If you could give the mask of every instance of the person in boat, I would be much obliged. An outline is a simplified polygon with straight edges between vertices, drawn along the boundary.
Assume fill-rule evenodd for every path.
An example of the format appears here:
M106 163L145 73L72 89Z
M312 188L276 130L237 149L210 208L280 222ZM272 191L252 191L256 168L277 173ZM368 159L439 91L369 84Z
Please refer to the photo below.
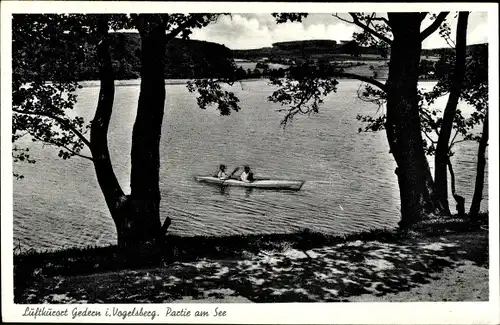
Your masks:
M241 181L249 183L254 181L255 180L252 172L249 166L244 166L244 169L239 178Z
M218 178L222 180L228 179L229 176L226 173L226 166L223 164L222 163L219 167L219 170L216 176Z

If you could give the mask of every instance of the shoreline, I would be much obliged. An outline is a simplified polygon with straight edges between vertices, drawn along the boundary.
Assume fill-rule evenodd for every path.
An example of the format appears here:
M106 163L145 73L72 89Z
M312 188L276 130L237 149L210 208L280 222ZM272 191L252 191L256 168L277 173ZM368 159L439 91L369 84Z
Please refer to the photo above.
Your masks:
M141 79L140 78L136 79L115 80L115 86L123 87L124 86L136 86L140 85ZM86 80L84 81L78 81L79 85L82 85L83 88L91 88L100 86L100 80ZM194 79L165 79L165 85L186 85L188 81ZM235 83L240 82L254 82L264 80L270 80L267 78L250 78L246 79L235 81ZM419 79L419 82L437 82L437 79ZM347 78L336 78L339 80L353 81L362 82L357 79ZM377 81L387 81L387 78L376 78Z
M305 230L294 234L212 237L185 237L167 236L170 250L162 252L162 261L159 265L147 257L130 262L124 261L116 246L68 250L49 253L31 252L14 256L15 303L75 303L182 302L274 302L341 301L428 301L437 301L442 298L488 301L488 231L462 219L454 218L445 220L431 220L409 232L390 230L376 230L343 236L330 236ZM460 291L452 282L458 279L464 283L474 283L473 298L463 285ZM121 294L116 292L116 286L125 288ZM94 283L101 283L97 289ZM132 297L141 298L132 301Z

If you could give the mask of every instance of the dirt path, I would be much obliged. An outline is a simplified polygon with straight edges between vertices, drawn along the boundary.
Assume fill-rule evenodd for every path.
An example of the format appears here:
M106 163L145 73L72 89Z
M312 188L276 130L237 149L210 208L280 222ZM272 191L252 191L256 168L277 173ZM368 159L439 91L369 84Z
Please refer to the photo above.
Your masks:
M445 268L439 275L439 279L433 280L429 283L412 289L408 291L393 293L389 293L383 296L364 295L348 298L352 302L414 302L421 301L425 302L438 301L487 301L489 296L489 291L488 287L489 279L489 270L484 267L480 267L472 264L472 262L467 261L466 263L455 268Z
M305 251L289 248L282 251L262 251L237 260L214 260L204 259L187 263L176 262L166 267L146 270L133 270L66 277L45 277L40 275L37 282L26 290L19 302L30 303L95 303L228 302L298 302L373 301L488 301L488 270L487 261L488 233L484 231L426 238L416 238L397 242L363 241L359 240Z

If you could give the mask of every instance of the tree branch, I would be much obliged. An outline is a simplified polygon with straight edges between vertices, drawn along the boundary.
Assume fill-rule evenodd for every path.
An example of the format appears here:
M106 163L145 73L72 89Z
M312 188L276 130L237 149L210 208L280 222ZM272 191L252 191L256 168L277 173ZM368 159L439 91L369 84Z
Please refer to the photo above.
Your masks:
M450 143L449 148L449 152L453 146L455 142L455 140L459 132L459 130L457 129Z
M337 14L333 14L331 15L342 21L347 23L352 24L355 22L351 21L350 21L346 19L342 18Z
M84 155L78 153L71 149L66 146L62 146L62 147L70 152L74 155L79 157L87 159L91 161L93 161L95 160L91 157Z
M434 121L431 115L425 111L424 110L420 110L420 114L421 113L428 119L429 123L439 137L439 132L438 127L434 122Z
M389 27L390 25L388 19L387 19L384 17L372 17L371 16L370 21L382 21L388 25Z
M335 75L339 77L344 77L356 79L364 82L369 83L377 87L381 90L385 92L386 92L386 85L379 81L370 77L363 76L351 73L339 72L335 73Z
M44 141L41 139L37 137L36 138L40 141L41 141L45 144L57 147L61 147L65 149L74 155L83 158L87 159L91 161L93 161L95 160L91 157L84 155L78 153L66 146L65 145L48 142Z
M455 145L462 142L471 141L471 139L460 139L462 140L457 140L453 142L453 145ZM451 147L450 148L451 150Z
M361 28L365 31L385 42L390 45L392 44L392 40L376 31L368 26L368 25L363 24L356 15L356 13L349 13L353 19L353 21L351 21L344 19L340 17L336 14L332 15L334 16L342 21L349 23L354 24ZM378 18L382 19L382 16Z
M446 18L449 13L450 12L441 12L436 18L433 23L429 26L423 31L420 33L422 42L424 40L438 29L441 24Z
M48 117L49 118L53 119L58 122L58 123L67 127L76 135L81 139L83 143L87 145L91 149L91 145L90 141L86 139L84 135L74 127L68 123L68 121L63 118L49 114L41 112L32 112L24 111L16 109L12 109L12 111L21 114L40 116Z
M432 144L434 144L437 142L431 138L428 134L427 132L423 131L423 133L429 140L429 142L430 140Z
M166 35L166 40L167 42L173 39L191 24L195 22L196 22L197 18L196 16L192 16L192 17L188 19L184 22L180 24L170 32Z

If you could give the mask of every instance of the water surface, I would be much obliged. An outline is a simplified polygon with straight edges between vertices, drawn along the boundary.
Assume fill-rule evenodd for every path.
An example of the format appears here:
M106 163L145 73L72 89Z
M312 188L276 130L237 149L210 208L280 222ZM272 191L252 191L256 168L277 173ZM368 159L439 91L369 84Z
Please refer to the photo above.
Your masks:
M284 131L279 125L282 115L275 110L280 106L266 101L272 90L263 79L235 85L233 89L240 98L242 110L222 117L214 107L203 111L197 107L194 95L189 93L184 85L172 84L167 85L167 96L161 143L161 218L169 216L174 220L169 232L181 235L217 235L284 232L291 232L306 228L327 233L340 234L375 228L395 227L399 219L399 195L393 162L384 133L357 133L361 123L356 120L356 114L376 113L377 107L357 99L358 81L342 80L337 92L326 99L320 114L298 117ZM36 165L14 164L14 171L25 175L25 179L14 182L14 244L25 247L57 249L70 246L103 245L114 243L116 237L114 226L97 183L91 162L77 157L64 161L57 157L58 150L27 142L36 161ZM135 82L116 87L116 98L110 129L109 142L112 159L118 178L125 191L129 190L131 132L134 121L139 89ZM230 171L237 166L249 164L257 175L306 180L299 192L219 187L195 182L194 175L214 173L219 163L225 163ZM457 154L453 159L457 180L457 191L470 201L474 184L477 143L465 142L457 145ZM95 82L78 91L79 99L75 111L90 119L94 113L99 89ZM487 199L482 206L487 209ZM462 109L471 110L462 104Z

